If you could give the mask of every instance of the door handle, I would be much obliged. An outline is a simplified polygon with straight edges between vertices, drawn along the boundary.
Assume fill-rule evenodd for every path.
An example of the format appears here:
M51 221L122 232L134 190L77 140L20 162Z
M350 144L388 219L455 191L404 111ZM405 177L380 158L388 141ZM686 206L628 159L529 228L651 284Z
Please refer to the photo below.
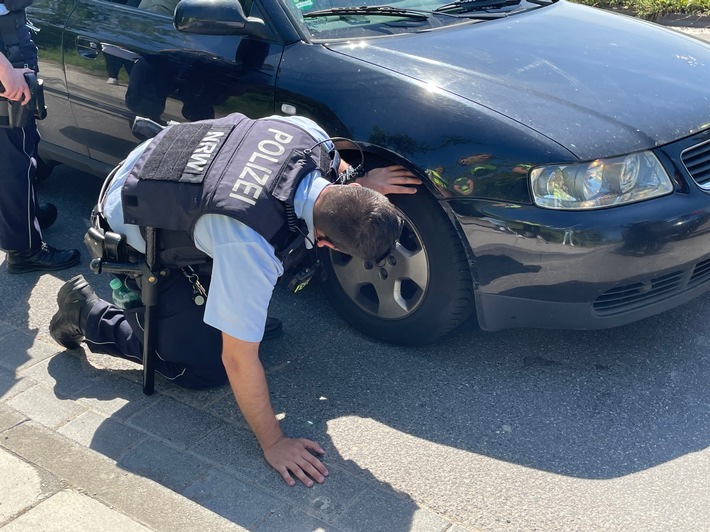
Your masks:
M101 46L99 42L82 36L76 36L76 47L79 54L83 57L89 59L96 59L98 56L101 49Z

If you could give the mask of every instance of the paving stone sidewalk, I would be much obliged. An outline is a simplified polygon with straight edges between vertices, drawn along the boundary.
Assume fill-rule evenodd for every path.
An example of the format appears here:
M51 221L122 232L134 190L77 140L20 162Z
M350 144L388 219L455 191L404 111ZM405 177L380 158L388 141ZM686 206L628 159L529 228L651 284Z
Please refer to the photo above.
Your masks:
M395 530L456 531L459 527L362 475L362 470L348 467L347 461L327 463L332 474L326 483L312 488L288 488L263 459L254 438L238 413L229 387L203 392L185 391L159 379L154 396L142 395L138 367L105 356L63 351L42 332L35 337L0 320L0 516L0 530L25 531L211 531L251 530L262 531L320 530L347 531Z

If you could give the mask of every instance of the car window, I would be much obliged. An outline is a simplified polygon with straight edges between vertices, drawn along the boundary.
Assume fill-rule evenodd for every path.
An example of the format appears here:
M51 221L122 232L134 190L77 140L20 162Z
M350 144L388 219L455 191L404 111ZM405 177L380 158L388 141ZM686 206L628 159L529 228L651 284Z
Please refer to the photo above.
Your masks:
M99 0L110 3L123 5L171 17L173 16L174 10L179 0Z
M176 6L179 0L141 0L137 7L140 9L172 17Z
M137 7L140 2L140 0L101 0L109 3L116 4L124 5L130 7Z
M456 0L449 2L442 0L394 0L390 1L372 0L281 0L291 12L305 27L314 39L324 39L380 37L404 33L430 30L445 26L499 18L547 5L546 0L529 2L525 0Z

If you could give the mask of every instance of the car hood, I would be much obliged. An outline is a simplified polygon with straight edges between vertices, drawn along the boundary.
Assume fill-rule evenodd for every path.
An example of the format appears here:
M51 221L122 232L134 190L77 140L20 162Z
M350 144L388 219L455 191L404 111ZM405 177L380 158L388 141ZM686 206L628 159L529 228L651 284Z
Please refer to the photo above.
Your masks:
M400 74L410 81L466 101L473 107L481 106L521 123L560 144L582 160L620 154L661 145L710 126L710 44L645 21L563 1L556 4L502 19L396 37L329 45L335 51Z

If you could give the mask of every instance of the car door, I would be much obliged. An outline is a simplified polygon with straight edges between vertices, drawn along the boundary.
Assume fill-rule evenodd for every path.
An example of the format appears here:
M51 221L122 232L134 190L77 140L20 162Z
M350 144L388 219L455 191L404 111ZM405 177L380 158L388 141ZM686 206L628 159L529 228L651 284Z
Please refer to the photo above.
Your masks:
M137 142L130 129L133 118L137 115L151 118L162 123L172 120L182 122L213 118L239 111L251 116L261 116L273 113L275 77L282 50L280 45L233 36L198 36L181 33L174 29L171 14L163 14L104 0L79 0L67 22L64 33L65 49L64 67L70 103L79 129L84 132L90 158L113 166L119 162Z
M79 132L70 106L63 64L65 53L63 37L63 30L66 22L75 6L74 2L63 2L56 0L37 0L27 9L27 16L33 28L33 38L38 48L39 62L39 76L43 81L45 101L48 111L47 117L38 124L42 137L40 146L53 145L58 150L75 154L79 157L88 157L88 149L83 135Z

